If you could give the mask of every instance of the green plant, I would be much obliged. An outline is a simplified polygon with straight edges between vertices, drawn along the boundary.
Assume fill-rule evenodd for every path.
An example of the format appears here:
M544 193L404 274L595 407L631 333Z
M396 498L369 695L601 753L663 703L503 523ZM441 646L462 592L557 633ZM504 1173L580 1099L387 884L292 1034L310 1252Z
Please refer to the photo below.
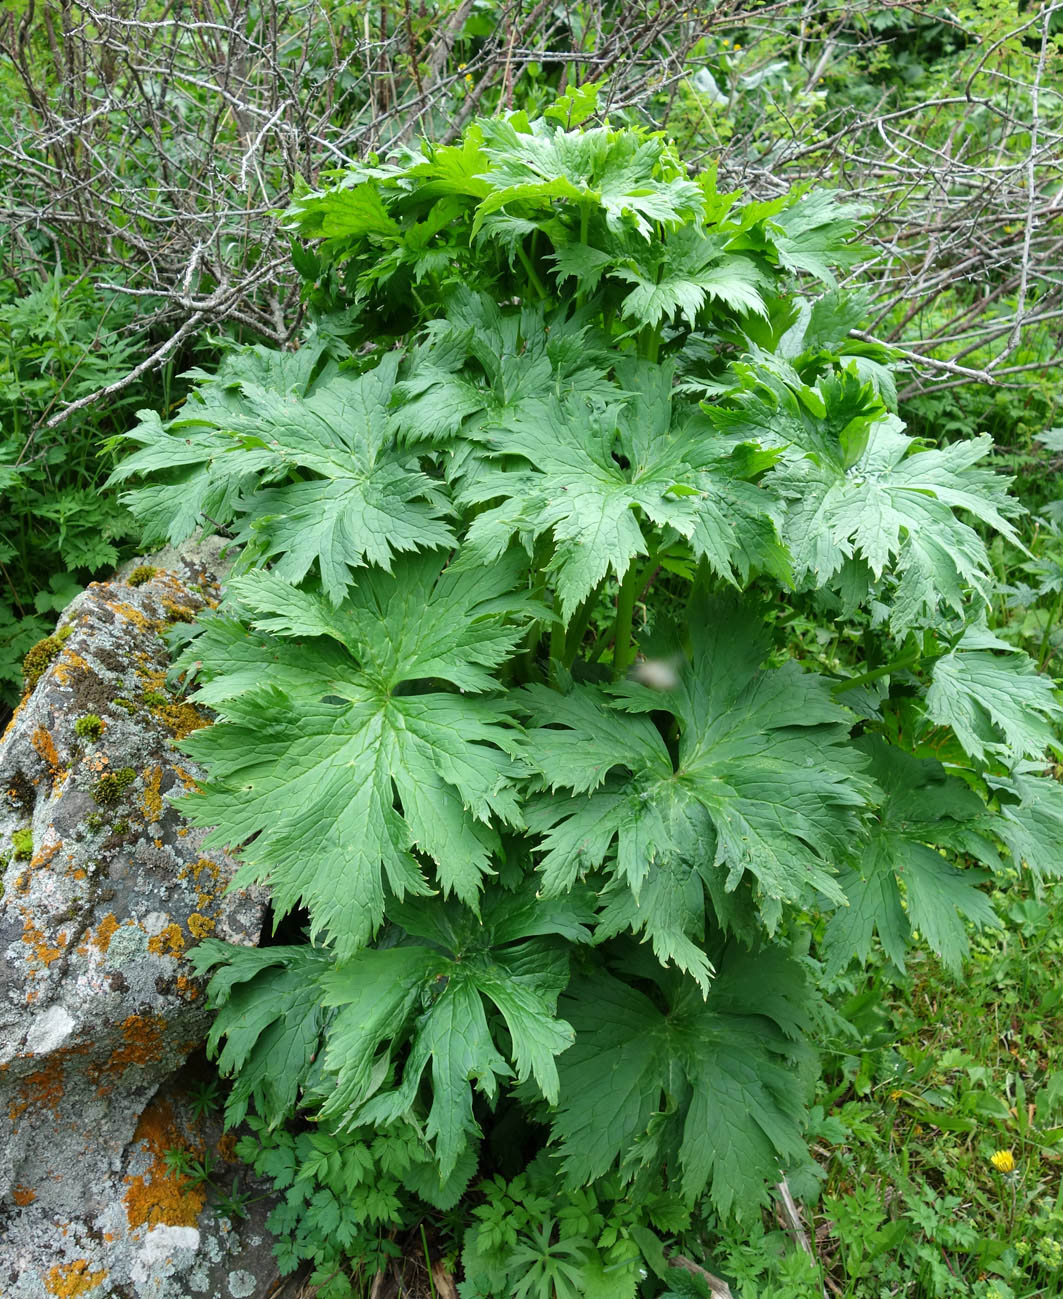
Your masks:
M76 719L74 726L75 734L82 738L92 740L98 739L103 730L103 720L95 714L86 714Z
M107 413L81 420L76 431L58 436L43 424L58 404L104 385L126 372L136 351L128 333L135 317L131 304L58 267L21 285L0 279L0 531L0 707L16 700L22 658L54 625L55 617L83 587L85 579L115 564L132 537L131 518L101 487L109 466L99 458L98 438L123 426L134 391L109 406Z
M994 872L1057 873L1063 795L1044 767L1061 711L1049 679L985 624L995 582L984 542L960 511L1014 542L1017 507L985 460L988 438L931 449L909 437L887 404L893 389L884 352L850 337L864 305L833 288L832 264L851 262L854 210L821 191L747 205L687 171L662 139L633 130L569 129L571 105L532 123L520 114L472 124L460 143L354 169L298 203L291 221L323 242L297 258L317 286L318 325L298 353L237 352L168 423L145 415L114 480L147 479L125 499L152 537L179 539L201 524L231 529L245 545L224 612L206 617L178 660L219 720L181 743L210 774L183 808L244 859L238 882L268 881L278 914L305 907L309 942L249 951L209 939L192 953L217 1013L209 1042L234 1084L225 1112L233 1123L255 1108L258 1140L289 1187L319 1140L334 1143L313 1168L361 1187L362 1148L400 1136L418 1154L394 1180L428 1199L459 1195L501 1127L571 1195L625 1186L637 1219L660 1193L728 1219L762 1202L781 1169L814 1184L804 1133L826 980L879 948L901 969L917 934L955 970L968 950L967 926L998 923L984 888ZM561 1294L580 1287L608 1245L549 1216L530 1216L482 1293ZM356 1211L334 1191L348 1243L300 1190L285 1228L321 1269L372 1253L373 1210ZM681 1289L661 1236L643 1219L614 1283ZM298 1136L278 1126L302 1110L319 1130Z

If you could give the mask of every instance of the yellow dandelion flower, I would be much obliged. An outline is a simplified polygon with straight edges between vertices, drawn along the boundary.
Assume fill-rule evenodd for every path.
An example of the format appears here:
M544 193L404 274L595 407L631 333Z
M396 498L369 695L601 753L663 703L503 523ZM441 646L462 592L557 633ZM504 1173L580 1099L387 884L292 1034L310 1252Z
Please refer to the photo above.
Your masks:
M990 1158L990 1162L1000 1173L1007 1174L1015 1170L1016 1162L1013 1154L1010 1150L1002 1149L995 1152Z

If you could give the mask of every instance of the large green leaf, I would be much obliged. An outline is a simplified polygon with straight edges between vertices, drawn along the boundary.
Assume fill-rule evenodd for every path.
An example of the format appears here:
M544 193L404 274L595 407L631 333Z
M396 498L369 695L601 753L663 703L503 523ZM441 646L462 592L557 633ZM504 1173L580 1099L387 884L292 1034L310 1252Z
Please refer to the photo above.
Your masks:
M183 805L197 823L214 827L209 842L243 846L241 879L268 880L281 913L301 901L309 909L312 934L327 931L339 955L348 955L369 941L384 913L384 883L396 894L429 890L422 863L431 861L439 884L474 906L497 842L495 822L522 823L512 782L520 774L518 738L506 702L484 694L496 685L492 672L511 654L523 631L521 599L511 594L519 569L507 559L488 571L442 571L438 554L398 560L392 574L369 569L342 609L262 571L232 583L232 591L262 630L243 654L227 690L224 675L235 667L228 651L210 688L220 715L218 723L189 737L184 746L212 772L203 792ZM306 662L301 676L290 670L279 684L269 684L277 649L297 642ZM251 684L256 656L262 684Z
M957 972L969 948L963 919L988 927L999 923L987 895L978 887L988 878L984 872L957 864L956 858L971 854L992 865L998 860L987 835L993 827L982 800L958 778L948 775L939 762L915 758L875 737L865 737L855 744L869 758L869 771L882 795L858 863L840 872L847 903L832 914L824 935L823 950L828 973L837 973L853 959L866 960L876 930L886 954L902 971L913 930L917 930L948 967Z
M747 877L757 886L763 912L772 924L783 901L813 906L822 897L844 900L834 872L857 848L861 832L857 812L867 795L863 756L847 742L848 714L834 702L826 682L791 662L769 670L760 669L767 649L762 626L747 610L722 602L694 606L691 622L692 655L670 692L626 682L613 688L575 687L566 697L537 686L525 691L532 722L525 754L551 792L529 806L528 825L542 834L544 892L562 892L589 871L607 869L614 882L606 925L614 930L618 913L631 928L646 933L662 961L673 960L706 986L711 970L699 944L706 892L726 918L726 894ZM678 738L674 761L656 725L645 715L651 712L672 714ZM573 798L558 798L558 789L572 790Z
M993 578L984 544L974 529L955 516L962 509L1015 542L1019 540L1008 518L1017 508L1006 494L1006 482L992 470L978 466L992 448L987 436L958 442L941 449L925 450L903 432L900 421L886 413L873 389L848 372L816 386L797 390L765 377L733 408L715 408L709 413L720 428L787 452L767 478L785 504L781 528L798 579L818 587L835 580L851 559L859 560L868 576L862 598L872 578L890 604L890 623L897 634L935 621L943 611L965 615L971 595L987 601Z
M414 1109L426 1069L430 1071L432 1093L425 1134L434 1141L441 1179L445 1181L471 1136L479 1133L473 1115L471 1081L490 1099L496 1095L498 1078L532 1079L548 1102L558 1099L557 1057L574 1040L570 1026L556 1017L557 999L568 979L567 956L554 939L541 937L522 897L500 898L483 925L455 904L415 903L393 908L394 918L413 935L437 940L431 947L405 945L360 953L323 975L324 1003L339 1010L330 1028L326 1053L323 1116L343 1125L392 1122ZM484 999L498 1011L508 1032L512 1070L498 1049L485 1013ZM381 1090L396 1048L409 1035L409 1049L396 1087ZM591 917L585 901L571 903L563 926L568 929Z
M299 382L283 383L284 375L250 373L229 384L206 384L203 395L164 428L157 416L146 417L131 436L143 446L116 471L116 480L182 465L191 466L179 480L147 485L123 497L153 534L179 542L200 526L217 527L237 521L240 541L248 545L241 562L274 560L274 571L297 583L314 567L334 604L341 600L351 581L351 570L370 563L388 569L396 553L451 545L454 535L445 520L451 509L439 485L422 471L417 451L397 448L389 409L399 358L390 353L364 375L334 374L310 387L306 367L296 373Z
M500 502L478 515L467 532L467 550L485 562L504 552L514 535L526 541L545 535L554 541L554 554L548 567L554 575L562 613L566 620L609 573L622 579L632 561L668 539L686 539L694 556L730 581L744 581L758 567L784 576L788 560L777 540L772 496L744 479L767 461L753 462L732 440L715 436L702 418L679 409L673 422L670 367L644 363L616 367L619 386L612 404L604 406L579 395L530 399L503 424L480 435L485 446L503 465L482 472L461 491L464 503Z
M804 1102L793 1062L804 1050L801 1038L806 1026L803 970L777 949L749 951L732 944L715 954L716 977L705 1000L686 982L666 982L663 1008L630 984L603 973L575 980L559 1008L577 1032L575 1043L560 1059L561 1095L553 1128L568 1179L577 1184L592 1182L617 1164L629 1178L644 1164L667 1163L674 1183L692 1200L707 1188L719 1213L751 1208L763 1197L765 1181L777 1181L783 1166L805 1153L801 1130ZM602 1095L603 1080L608 1080L607 1098Z
M979 761L997 757L1010 767L1024 758L1041 758L1047 749L1058 744L1053 727L1063 715L1063 709L1056 700L1051 679L1039 673L1031 659L983 628L970 628L956 647L935 662L925 704L931 721L951 727L966 752Z
M208 1038L208 1048L214 1053L223 1037L226 1041L217 1062L221 1074L236 1076L226 1104L226 1122L233 1125L242 1121L252 1100L257 1113L273 1126L294 1113L301 1091L309 1079L327 1022L318 979L330 965L328 955L307 946L250 949L207 938L188 954L192 965L200 975L217 966L208 988L209 1001L216 1014Z

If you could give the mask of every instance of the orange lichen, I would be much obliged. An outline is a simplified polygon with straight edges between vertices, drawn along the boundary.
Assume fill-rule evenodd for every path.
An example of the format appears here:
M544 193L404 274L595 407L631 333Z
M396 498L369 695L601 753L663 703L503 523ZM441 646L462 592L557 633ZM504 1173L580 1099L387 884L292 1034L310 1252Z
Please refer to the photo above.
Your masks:
M168 621L189 623L193 622L199 609L194 605L176 601L164 597L161 602L168 615Z
M154 1014L128 1016L121 1025L124 1044L115 1051L100 1072L104 1074L119 1074L132 1065L153 1063L161 1057L163 1049L163 1030L166 1024L162 1017Z
M197 999L200 995L200 990L195 981L184 975L178 975L176 982L177 990L180 996L189 1001Z
M101 921L96 930L96 934L93 942L102 955L107 953L111 939L119 926L116 916L112 913L108 913Z
M30 864L30 870L44 868L50 864L63 845L61 840L54 840L41 848L32 858Z
M184 936L179 925L171 922L159 933L150 938L148 944L149 951L156 955L180 956L184 949L185 943Z
M181 781L185 788L193 791L198 789L198 783L196 778L182 768L175 765L173 769L175 773Z
M98 926L94 936L91 928L86 930L83 940L77 949L78 953L83 956L87 956L90 945L94 946L102 955L106 955L112 938L119 926L119 922L112 912L103 917Z
M46 764L53 777L62 765L51 735L43 725L39 725L34 731L31 737L31 745Z
M22 1185L15 1185L12 1197L16 1205L20 1207L24 1207L34 1202L37 1197L37 1193L32 1188Z
M166 707L153 709L155 714L173 733L175 739L179 740L196 730L211 725L211 719L190 702L174 702Z
M189 1149L176 1126L170 1102L156 1099L142 1112L133 1139L143 1143L151 1157L151 1165L146 1173L125 1178L128 1190L123 1198L130 1227L169 1225L194 1227L205 1204L206 1194L203 1186L193 1186L187 1178L168 1169L164 1158L168 1149Z
M12 1122L16 1122L26 1110L32 1107L39 1109L48 1107L56 1115L64 1093L64 1089L61 1064L52 1063L47 1067L26 1076L21 1082L17 1096L9 1104L9 1117Z
M105 601L106 607L116 614L132 623L141 631L154 632L158 631L158 624L147 616L143 611L128 603L121 601Z
M106 1270L91 1272L88 1260L80 1259L66 1264L56 1265L49 1270L46 1279L46 1288L50 1294L66 1299L75 1299L79 1296L85 1295L98 1286L105 1280L108 1274Z
M87 661L71 649L65 649L61 655L53 671L54 680L62 685L71 684L71 678L74 672L78 672L82 674L91 674L92 670Z
M190 933L198 939L203 939L213 931L215 927L214 921L197 912L192 912L187 919L187 925Z
M144 776L145 789L141 797L141 804L146 820L149 824L157 821L161 818L164 804L160 790L163 772L161 767L155 767L145 771Z
M8 735L12 730L21 712L26 701L25 696L15 708L0 738L0 742L7 739Z
M62 956L69 936L66 931L61 931L56 938L57 947L49 945L42 930L34 924L27 911L23 910L24 925L23 930L23 942L31 948L33 957L38 964L49 967Z

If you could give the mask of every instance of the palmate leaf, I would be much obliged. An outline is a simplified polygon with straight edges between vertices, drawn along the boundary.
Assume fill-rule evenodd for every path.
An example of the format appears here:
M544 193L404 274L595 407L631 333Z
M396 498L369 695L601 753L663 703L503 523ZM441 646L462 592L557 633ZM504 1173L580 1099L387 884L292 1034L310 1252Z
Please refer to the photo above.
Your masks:
M642 1162L656 1166L663 1161L688 1199L697 1198L707 1186L714 1206L723 1215L755 1205L762 1198L765 1180L778 1180L779 1170L805 1152L802 1132L803 1100L792 1062L806 1050L801 1040L807 1025L803 971L780 950L747 951L732 943L713 955L717 974L705 1000L687 981L672 980L664 984L665 1010L636 988L605 973L574 980L559 1009L576 1031L575 1043L559 1060L561 1094L553 1129L568 1180L578 1185L591 1182L617 1165L630 1178ZM608 1080L608 1103L603 1103L602 1080Z
M783 901L812 904L821 897L844 900L833 873L859 845L858 811L869 789L862 775L863 755L847 743L848 714L833 701L828 684L793 664L761 671L767 647L762 626L747 610L722 602L694 607L691 617L692 658L673 691L661 692L628 682L609 689L576 686L566 697L536 686L525 692L532 725L525 755L549 790L569 789L574 797L543 796L528 807L528 826L542 834L543 892L549 895L564 891L587 872L605 869L613 879L613 915L606 914L607 930L616 930L616 908L632 929L646 933L661 962L672 960L707 988L711 970L697 940L701 937L705 891L726 920L726 896L748 875L758 887L764 916L773 924ZM656 726L637 713L671 712L679 731L675 764Z
M834 273L837 268L850 265L859 259L865 249L847 243L860 217L868 211L864 205L840 200L837 191L819 189L806 194L771 217L770 224L777 228L773 240L780 264L792 271L809 273L833 287L836 283Z
M1063 875L1063 786L1058 779L1040 774L1033 764L1018 764L1009 777L989 777L988 782L999 798L1000 808L994 831L1008 849L1015 864L1027 866L1038 879Z
M938 659L933 668L931 684L926 697L927 714L934 723L950 726L966 752L981 761L993 758L1001 759L1010 766L1025 758L1040 758L1049 747L1059 746L1053 727L1063 715L1063 709L1056 700L1051 679L1038 672L1031 658L982 628L970 628L954 650Z
M950 969L957 972L969 948L963 919L984 927L999 924L987 895L979 887L989 876L973 868L960 868L951 858L968 853L993 866L1000 861L987 835L995 828L980 798L960 780L947 774L939 762L915 758L877 738L868 736L854 743L868 757L870 774L883 794L858 864L843 869L838 879L846 893L847 905L835 911L827 923L822 949L828 975L836 974L854 958L865 962L876 930L888 958L901 970L915 929Z
M837 577L852 557L860 560L891 601L890 625L898 636L950 609L963 615L971 594L987 600L992 578L985 547L975 530L955 517L961 508L1018 544L1009 516L1017 507L1006 495L1006 482L992 470L977 465L992 449L987 437L958 442L941 449L921 450L895 417L886 415L873 390L848 373L797 394L777 381L762 384L735 409L714 409L713 421L736 436L755 437L765 446L793 448L767 478L786 505L780 531L793 558L795 577L821 587Z
M323 366L321 343L309 343L297 352L274 352L262 347L248 347L230 354L213 375L194 369L184 377L200 381L176 418L164 424L155 411L138 411L139 424L117 441L135 444L139 449L121 461L108 479L108 486L158 476L159 481L145 483L120 497L139 521L145 541L178 544L212 521L226 527L236 516L242 495L286 472L266 448L244 446L240 455L228 454L240 447L223 431L230 417L238 417L243 408L242 383L249 382L287 399L299 399L309 391L315 374L326 376L334 372L334 366Z
M632 130L619 131L605 127L570 132L541 119L530 124L520 113L506 120L483 121L483 151L491 163L483 175L490 191L478 206L473 236L489 214L515 202L533 209L559 199L600 209L610 231L632 226L643 238L649 238L653 222L678 222L703 210L699 187L688 179L662 139Z
M232 430L259 437L284 463L318 476L260 492L246 502L243 539L251 539L257 558L274 561L273 572L298 583L316 563L325 591L337 605L351 582L350 570L369 563L387 569L398 552L449 546L455 537L443 519L451 510L435 483L421 471L416 454L397 450L388 411L399 359L395 353L386 355L375 368L360 376L341 375L317 389L302 402L278 401L272 393L244 390L250 407L246 420Z
M505 311L487 296L459 288L449 298L446 318L434 321L413 356L410 371L398 388L403 400L395 415L397 430L410 441L442 440L446 445L459 430L468 438L486 424L509 424L528 399L538 399L545 393L577 392L596 400L616 399L614 386L604 378L612 360L601 350L600 341L579 316L565 312L546 314L540 306ZM448 478L458 477L452 462L448 467ZM464 472L467 468L467 458L457 466Z
M522 597L512 595L520 562L509 557L489 571L443 571L440 555L399 559L392 574L368 569L342 610L263 571L233 582L232 592L262 630L256 638L260 682L271 682L276 643L299 642L305 661L305 676L289 671L282 685L249 685L256 653L248 648L235 662L228 649L210 688L221 718L183 743L212 772L203 794L188 799L187 812L198 824L214 826L209 843L245 844L240 879L269 880L279 914L302 901L309 910L311 934L327 933L340 957L349 955L369 941L383 917L385 883L396 895L429 891L420 860L432 861L439 884L474 907L496 843L495 821L522 824L513 784L521 770L509 706L497 698L447 692L437 682L447 682L465 692L485 692L496 686L491 672L512 653L523 632ZM225 673L234 673L240 694L225 688Z
M717 301L737 312L766 315L766 307L759 291L765 282L756 264L750 258L726 254L724 237L711 237L684 227L658 246L656 257L651 260L644 257L639 266L619 265L612 272L612 277L635 285L620 304L623 316L654 327L678 314L693 326L706 301Z
M503 426L480 434L486 449L513 466L484 471L462 489L460 498L465 505L501 501L479 515L468 529L466 548L474 561L485 562L504 552L515 535L526 543L545 534L552 537L556 548L549 565L566 620L609 573L622 578L633 558L650 553L650 538L658 528L687 539L693 555L729 581L746 581L754 568L785 575L787 558L776 537L771 496L743 478L771 460L754 461L731 441L714 436L699 415L678 411L673 425L670 367L644 363L617 366L616 402L604 408L579 396L528 400Z
M451 545L454 535L445 520L451 509L439 486L421 470L417 451L396 448L389 408L399 357L391 353L365 375L335 374L301 393L298 384L267 386L248 377L228 386L211 385L207 396L164 428L158 420L146 420L132 436L143 443L143 450L127 460L119 471L123 478L178 464L196 465L192 476L180 482L146 487L128 494L129 507L156 532L165 524L170 541L182 540L197 527L239 521L239 542L249 543L240 563L274 560L274 572L298 582L315 566L331 601L339 603L351 581L351 570L370 563L388 569L396 553Z
M490 1099L496 1095L498 1078L532 1079L547 1101L556 1102L559 1084L555 1057L573 1042L572 1028L556 1016L557 1000L568 979L567 957L561 945L544 935L542 920L525 895L496 895L482 925L460 907L435 901L395 906L391 917L413 938L427 939L429 946L407 945L363 952L337 965L321 978L325 1005L339 1009L330 1029L325 1057L322 1116L344 1126L394 1122L414 1108L425 1071L430 1071L432 1099L425 1131L435 1146L441 1181L445 1181L471 1137L479 1133L472 1111L471 1082ZM585 900L573 898L555 909L556 932L589 936L586 926L593 914ZM509 1035L512 1070L496 1045L485 1014L484 999L500 1013ZM380 1090L396 1045L409 1037L410 1048L396 1088Z
M222 1037L226 1041L218 1059L218 1070L225 1076L237 1075L226 1104L226 1122L232 1126L243 1121L252 1100L257 1113L273 1127L294 1113L301 1091L309 1079L327 1019L318 980L331 964L328 954L306 946L249 949L207 938L190 951L188 958L199 975L218 967L208 987L208 1000L217 1013L208 1037L208 1049L215 1054Z

